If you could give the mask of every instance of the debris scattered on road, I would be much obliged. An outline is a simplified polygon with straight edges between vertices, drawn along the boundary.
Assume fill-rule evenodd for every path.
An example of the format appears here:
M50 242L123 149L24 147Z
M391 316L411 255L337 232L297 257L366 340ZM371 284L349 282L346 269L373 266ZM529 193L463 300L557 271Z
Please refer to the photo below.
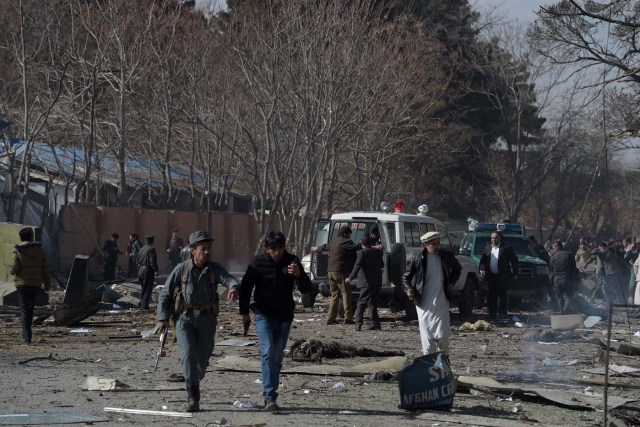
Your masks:
M490 331L493 329L493 325L483 320L479 320L474 323L465 322L457 329L460 331Z
M108 378L100 378L93 376L87 376L83 382L79 385L80 389L87 391L111 391L124 390L130 387L116 379Z
M594 326L601 320L602 320L602 317L598 316L588 316L584 321L584 325L586 328L590 328Z
M121 408L117 408L105 407L104 410L105 412L126 413L130 414L151 415L155 415L172 417L176 417L193 418L193 413L178 412L164 411L144 410Z
M239 408L258 408L259 406L257 402L252 401L242 402L237 400L233 402L233 406Z
M74 334L93 333L93 330L86 328L79 328L75 329L72 329L67 332Z
M579 360L575 359L567 361L556 360L558 359L545 358L543 361L543 366L550 366L548 367L557 366L572 366L577 364Z

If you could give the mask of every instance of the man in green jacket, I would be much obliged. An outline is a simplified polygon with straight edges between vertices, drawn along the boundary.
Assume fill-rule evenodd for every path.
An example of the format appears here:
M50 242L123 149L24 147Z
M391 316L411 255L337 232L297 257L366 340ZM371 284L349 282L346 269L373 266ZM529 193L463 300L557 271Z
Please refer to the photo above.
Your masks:
M23 332L23 339L25 344L31 344L32 338L32 330L31 325L33 320L34 304L40 288L44 283L44 291L48 293L51 283L51 279L48 268L45 255L40 242L33 242L33 228L23 228L19 231L20 243L15 246L10 267L10 272L14 277L15 285L17 289Z

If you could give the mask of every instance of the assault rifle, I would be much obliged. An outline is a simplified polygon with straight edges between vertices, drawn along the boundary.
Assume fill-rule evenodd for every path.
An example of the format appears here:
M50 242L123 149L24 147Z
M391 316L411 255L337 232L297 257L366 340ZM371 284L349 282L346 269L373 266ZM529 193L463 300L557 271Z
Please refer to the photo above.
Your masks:
M160 344L161 342L160 347L157 352L155 362L154 369L154 373L157 369L160 357L163 355L164 351L164 347L167 339L168 332L168 328L165 324L161 327Z

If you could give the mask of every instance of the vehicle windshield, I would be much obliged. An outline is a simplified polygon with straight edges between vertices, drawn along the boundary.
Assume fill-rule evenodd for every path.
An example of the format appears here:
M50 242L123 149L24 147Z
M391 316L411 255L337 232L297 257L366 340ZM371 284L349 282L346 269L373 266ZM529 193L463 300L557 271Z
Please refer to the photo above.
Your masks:
M531 247L526 239L521 238L517 237L505 236L504 241L505 244L511 246L517 256L521 257L524 256L535 256ZM483 255L486 247L489 243L490 236L478 236L476 239L476 243L474 249L474 255L480 256Z

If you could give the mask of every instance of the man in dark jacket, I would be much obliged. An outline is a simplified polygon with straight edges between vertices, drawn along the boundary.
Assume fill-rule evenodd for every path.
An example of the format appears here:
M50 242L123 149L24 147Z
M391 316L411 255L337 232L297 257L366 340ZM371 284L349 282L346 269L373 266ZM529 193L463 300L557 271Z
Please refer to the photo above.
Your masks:
M575 256L569 252L563 249L562 241L555 241L552 245L553 254L550 259L550 281L553 286L560 310L562 314L572 313L572 301L576 294L580 281L580 275L575 262Z
M339 236L330 242L319 247L312 247L310 251L329 251L328 268L328 274L331 296L328 312L327 325L336 324L336 320L340 296L342 296L345 314L344 324L354 324L352 299L349 287L345 282L345 280L351 272L355 263L357 246L351 239L352 229L347 226L343 226L339 231Z
M420 255L414 259L408 271L403 275L402 282L406 294L416 305L423 354L428 354L439 351L449 354L449 337L451 333L449 310L449 299L455 285L461 274L462 267L453 253L445 250L440 249L441 235L437 232L429 232L421 236L420 240L423 244L423 249Z
M33 242L33 228L23 228L19 231L20 243L15 245L10 266L10 274L14 276L14 281L18 295L18 301L20 309L24 344L31 344L32 340L32 325L35 300L41 287L44 285L44 291L48 292L51 284L51 280L44 252L40 242Z
M143 310L148 310L154 286L155 278L158 274L157 254L154 245L154 236L145 236L146 245L139 251L138 258L138 279L141 286L141 297L140 308Z
M128 258L128 264L127 277L133 277L137 275L138 267L138 255L143 245L141 243L136 233L129 234L129 244L127 245L126 254Z
M240 313L246 325L250 320L249 309L255 312L256 331L259 336L264 403L266 411L273 412L279 409L277 404L279 377L284 353L294 315L295 303L293 299L294 284L302 294L311 290L311 282L298 258L285 250L285 236L280 232L272 232L267 234L264 242L265 252L256 256L248 267L240 285ZM252 292L255 301L250 305Z
M564 250L562 242L557 241L552 244L553 255L550 260L550 279L551 283L554 287L556 297L562 314L567 314L580 312L588 316L595 315L601 315L601 313L597 308L592 306L583 298L577 292L581 281L580 272L576 264L575 256L568 251Z
M382 271L384 267L383 253L380 249L376 249L371 246L375 243L370 236L363 236L360 243L363 249L357 252L357 258L353 269L349 277L345 279L345 283L348 287L350 281L357 277L357 286L360 291L359 297L355 314L355 327L357 331L361 330L365 309L369 308L371 324L368 330L381 330L380 320L377 309L377 299L382 283Z
M624 259L620 252L616 249L614 245L603 241L599 245L592 253L599 260L603 276L602 291L605 302L609 303L613 303L617 301L621 302L625 301L623 290L623 283L626 288L627 281L625 280L627 272L628 264Z
M118 249L117 242L120 236L116 233L113 233L110 239L106 241L103 247L104 257L105 262L104 269L104 280L114 280L115 276L116 266L119 254L124 254Z
M498 308L501 315L506 316L508 304L507 299L507 290L510 286L513 280L517 279L518 269L518 259L510 245L503 244L503 236L501 232L497 231L491 234L491 244L487 246L481 259L479 267L481 278L486 279L489 285L488 306L490 319L495 319L497 316Z

